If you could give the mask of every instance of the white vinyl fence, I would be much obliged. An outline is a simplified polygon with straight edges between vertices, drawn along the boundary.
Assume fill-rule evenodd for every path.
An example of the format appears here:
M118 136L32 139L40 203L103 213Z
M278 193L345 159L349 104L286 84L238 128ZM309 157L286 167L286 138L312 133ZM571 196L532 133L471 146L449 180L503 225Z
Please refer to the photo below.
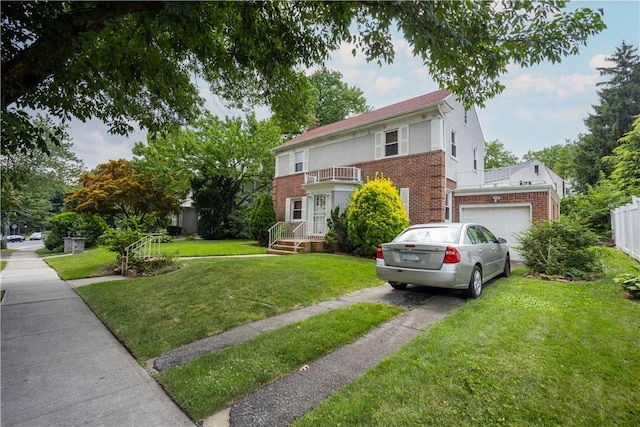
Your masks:
M635 259L640 261L640 198L634 196L631 204L614 209L611 214L612 227L614 240L617 247Z

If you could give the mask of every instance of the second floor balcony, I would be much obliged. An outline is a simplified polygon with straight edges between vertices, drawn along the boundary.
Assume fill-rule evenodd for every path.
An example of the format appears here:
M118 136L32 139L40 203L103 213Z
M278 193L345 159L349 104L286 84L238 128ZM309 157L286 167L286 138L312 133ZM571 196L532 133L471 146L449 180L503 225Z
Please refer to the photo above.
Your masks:
M361 169L354 167L331 167L322 169L306 172L304 182L306 184L311 184L330 181L352 182L362 182L361 177L362 173Z

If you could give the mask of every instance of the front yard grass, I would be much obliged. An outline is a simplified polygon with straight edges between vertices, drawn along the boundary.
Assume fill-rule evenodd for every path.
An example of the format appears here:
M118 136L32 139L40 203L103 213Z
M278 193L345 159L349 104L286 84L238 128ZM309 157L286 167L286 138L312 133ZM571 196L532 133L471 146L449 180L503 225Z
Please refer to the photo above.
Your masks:
M158 380L183 410L196 422L200 422L224 407L240 396L250 393L288 373L300 369L303 365L355 340L383 322L405 310L384 304L359 303L354 305L330 311L268 333L262 334L246 342L203 357L189 363L171 369L156 376Z
M97 247L78 254L61 256L52 256L43 258L48 265L55 269L60 278L64 280L70 280L83 278L105 276L113 273L108 268L116 264L116 253L107 250L103 248Z
M230 240L218 241L196 240L178 240L170 243L161 243L160 248L161 252L167 256L184 257L193 257L212 256L235 255L266 254L266 248L258 246L257 242L249 240Z
M467 303L353 383L347 386L297 421L296 426L366 425L371 426L455 425L464 426L514 425L523 426L554 425L579 426L632 426L640 424L640 303L621 298L621 288L611 278L633 263L623 254L613 252L605 261L608 266L607 277L593 282L560 283L524 278L521 271L508 279L502 279L487 287L481 298Z
M227 330L233 327L331 299L359 289L375 286L383 282L375 276L374 260L328 254L301 254L293 256L247 258L213 258L187 261L184 268L161 276L103 283L80 287L75 290L100 318L129 349L140 363L165 351Z

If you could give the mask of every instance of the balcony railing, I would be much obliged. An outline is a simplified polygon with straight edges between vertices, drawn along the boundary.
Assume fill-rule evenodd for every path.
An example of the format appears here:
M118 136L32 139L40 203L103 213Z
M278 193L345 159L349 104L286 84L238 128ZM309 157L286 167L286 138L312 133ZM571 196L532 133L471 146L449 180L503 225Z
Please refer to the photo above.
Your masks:
M354 167L332 167L308 172L305 173L305 184L310 184L327 181L344 181L361 182L361 169Z

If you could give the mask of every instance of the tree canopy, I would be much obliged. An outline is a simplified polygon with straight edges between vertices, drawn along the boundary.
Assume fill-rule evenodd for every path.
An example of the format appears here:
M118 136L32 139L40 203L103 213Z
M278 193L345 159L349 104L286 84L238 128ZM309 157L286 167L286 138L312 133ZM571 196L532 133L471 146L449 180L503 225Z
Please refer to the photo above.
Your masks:
M613 67L598 68L602 77L609 77L609 80L598 84L603 88L598 92L600 103L594 106L594 113L589 115L585 120L588 132L578 138L575 146L573 174L577 188L584 192L588 186L596 185L603 171L606 178L611 174L613 165L602 160L607 157L611 156L621 137L632 129L634 117L640 113L640 57L637 52L637 48L623 42L608 59L614 63Z
M62 195L74 185L79 177L85 170L83 163L72 152L72 147L64 128L60 135L62 139L57 146L49 136L53 131L54 123L41 116L35 116L34 123L46 138L45 141L49 156L42 152L24 153L20 152L9 155L0 155L0 182L3 220L13 222L19 221L23 224L29 224L29 229L36 231L42 228L50 215L62 211Z
M322 126L343 120L353 114L361 114L371 111L371 107L367 105L362 90L354 86L350 86L346 83L342 81L342 75L339 71L334 71L323 68L313 73L310 78L317 95L317 103L315 108L314 115L318 125Z
M256 104L268 104L277 117L302 124L311 122L304 107L310 99L311 86L302 69L322 64L341 43L353 43L368 61L391 62L394 57L391 33L397 27L438 84L450 89L468 105L480 105L503 90L500 78L510 64L528 66L546 60L557 62L565 56L575 54L588 38L605 28L601 12L582 7L569 13L563 0L498 2L298 2L276 1L254 2L21 2L3 1L1 5L2 87L2 153L47 148L41 133L33 124L28 111L41 110L61 120L98 118L109 125L112 133L128 134L134 123L152 132L169 126L187 122L199 116L202 102L196 81L206 82L212 92L234 107L249 108Z
M154 176L137 170L130 161L119 159L98 165L95 172L83 174L79 180L82 186L65 194L65 200L70 209L74 212L100 215L105 218L114 218L121 221L126 221L143 224L147 216L152 214L165 215L177 210L179 201L175 195L167 193L164 187L156 181Z
M185 195L191 190L194 205L199 211L202 227L201 234L207 238L238 237L239 228L246 232L246 220L235 221L234 216L240 207L246 208L247 221L250 212L248 204L256 194L270 189L275 167L274 155L270 150L282 142L280 129L273 120L258 121L252 113L246 119L236 118L221 119L210 114L205 114L190 126L162 135L150 135L146 144L137 143L134 148L136 163L142 169L155 172L157 177L165 186Z
M497 140L493 140L485 143L485 148L484 167L485 169L499 168L511 165L514 165L518 163L518 157L510 151L505 148L503 143Z

